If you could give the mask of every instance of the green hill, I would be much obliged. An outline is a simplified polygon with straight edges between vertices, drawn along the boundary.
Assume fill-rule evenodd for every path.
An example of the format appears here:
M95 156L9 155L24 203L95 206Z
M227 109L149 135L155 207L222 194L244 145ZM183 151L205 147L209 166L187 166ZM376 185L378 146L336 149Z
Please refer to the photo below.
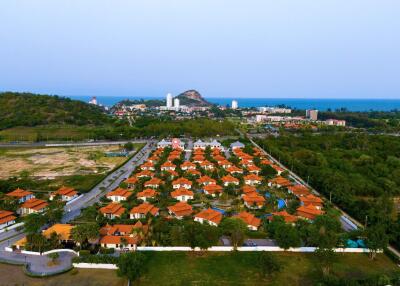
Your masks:
M40 125L76 125L80 126L87 125L103 125L111 120L103 111L100 107L88 104L83 102L57 96L41 95L26 93L5 92L0 94L0 130L18 126L28 126L28 127Z

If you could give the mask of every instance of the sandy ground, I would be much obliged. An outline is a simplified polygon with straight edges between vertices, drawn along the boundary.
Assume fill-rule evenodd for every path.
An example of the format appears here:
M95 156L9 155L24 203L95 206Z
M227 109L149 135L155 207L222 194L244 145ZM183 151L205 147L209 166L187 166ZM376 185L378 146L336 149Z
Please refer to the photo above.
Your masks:
M117 157L113 158L104 156L104 152L109 151L119 151L119 146L96 146L94 147L62 148L44 148L18 149L10 149L1 153L0 158L0 179L19 175L24 171L28 172L29 176L45 179L53 179L60 176L69 176L79 174L99 174L104 173L113 168L127 158L121 157Z

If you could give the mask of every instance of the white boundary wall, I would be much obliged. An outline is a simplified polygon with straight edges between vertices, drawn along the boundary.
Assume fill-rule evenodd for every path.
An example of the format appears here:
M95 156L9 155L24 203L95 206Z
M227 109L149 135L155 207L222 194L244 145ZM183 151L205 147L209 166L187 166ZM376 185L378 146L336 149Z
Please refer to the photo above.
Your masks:
M75 268L79 268L96 269L112 269L114 270L119 268L114 264L104 264L86 263L74 263L72 264Z
M285 250L279 247L271 246L258 246L254 247L238 247L236 250L245 252L258 251L281 252L294 252L311 253L313 252L318 248L314 247L308 247L292 248ZM137 247L137 251L205 251L197 247L194 249L187 247ZM370 249L362 248L336 248L334 252L343 253L368 253ZM234 248L229 246L214 246L207 249L207 251L222 252L226 252L233 251ZM377 252L382 252L381 250Z
M81 195L67 202L66 205L68 205L76 201L84 196L84 194L81 194Z
M23 254L41 256L41 255L44 256L53 253L67 252L72 253L78 256L79 256L79 253L71 249L54 249L43 253L30 251L23 250L19 253ZM13 249L10 247L5 247L5 251L8 252L13 252Z

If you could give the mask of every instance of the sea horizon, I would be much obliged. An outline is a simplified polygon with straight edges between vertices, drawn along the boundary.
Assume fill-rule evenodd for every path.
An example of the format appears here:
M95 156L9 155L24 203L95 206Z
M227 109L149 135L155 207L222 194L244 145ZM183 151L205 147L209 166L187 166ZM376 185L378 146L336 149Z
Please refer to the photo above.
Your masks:
M344 108L350 111L360 112L365 111L389 111L397 109L400 109L400 99L393 99L389 98L383 99L361 98L288 98L223 98L203 97L210 102L222 106L231 105L232 100L238 101L239 107L243 107L248 108L252 107L273 106L284 105L293 109L312 109L314 108L323 111L340 109ZM102 96L95 96L99 104L110 107L123 100L144 100L155 99L162 100L166 97L156 96ZM86 102L87 102L94 96L82 95L62 95L65 97Z

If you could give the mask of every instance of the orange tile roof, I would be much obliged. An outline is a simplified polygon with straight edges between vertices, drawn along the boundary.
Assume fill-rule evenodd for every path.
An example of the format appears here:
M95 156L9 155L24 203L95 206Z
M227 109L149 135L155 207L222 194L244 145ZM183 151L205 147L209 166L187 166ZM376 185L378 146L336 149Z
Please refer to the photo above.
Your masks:
M290 186L292 183L287 179L283 177L279 176L274 178L269 181L270 182L273 184L277 184L283 186Z
M77 195L77 193L74 188L62 186L62 187L57 190L57 191L53 193L53 195L57 195L64 196L72 197L76 195Z
M16 219L16 216L13 215L13 212L4 210L0 210L0 224L4 224L10 221L12 221Z
M119 224L111 225L107 224L99 230L100 235L115 235L116 233L131 234L135 226L131 224L130 225L126 224Z
M19 198L20 198L33 194L32 192L28 191L18 188L17 189L13 191L6 194L8 196Z
M270 160L266 159L265 159L261 161L261 164L266 165L272 165L273 164Z
M261 223L261 219L257 218L252 214L245 211L241 212L237 215L233 217L236 217L241 219L248 225L250 225L258 228L259 227Z
M154 175L154 173L148 170L144 170L140 172L135 175L137 178L144 177L153 177Z
M285 222L288 223L292 223L296 222L298 218L295 216L288 213L287 212L285 209L284 211L283 211L272 213L273 216L281 216L283 217Z
M150 213L153 215L158 214L156 213L160 210L158 208L151 204L145 202L140 205L133 208L132 209L130 212L132 214L138 213L141 214L145 214Z
M216 180L214 180L214 179L210 177L205 175L206 176L203 176L198 179L197 180L198 183L201 184L216 184Z
M223 188L221 186L217 185L207 185L203 187L203 190L210 194L213 194L217 192L221 193L223 190Z
M297 215L299 216L313 220L317 217L316 216L324 214L325 213L321 210L317 209L314 207L310 205L308 206L300 206L297 210Z
M242 190L244 194L252 193L256 192L256 188L252 186L246 185L244 186L243 186Z
M193 212L192 206L188 204L185 202L179 202L172 206L168 206L168 210L173 213L177 216L187 216L192 214Z
M70 240L71 238L71 230L75 227L69 224L54 224L54 225L45 230L42 231L43 236L44 236L48 239L51 237L52 233L56 233L60 238L60 240L65 240L63 241Z
M291 186L289 186L288 189L291 192L295 195L298 196L304 196L310 194L310 192L308 188L303 185L299 184Z
M195 161L196 161L200 162L205 160L205 157L202 155L195 155L192 160Z
M177 184L181 185L185 184L186 185L190 185L191 187L192 183L190 180L189 180L183 177L179 178L173 181L172 184L173 185L179 185Z
M159 194L157 193L159 192L157 192L153 189L148 188L148 189L143 190L142 192L138 192L136 196L138 197L136 198L143 197L149 198L154 197Z
M144 184L145 187L150 186L160 185L162 182L162 180L158 178L155 177L146 182Z
M134 236L121 236L105 235L107 236L103 236L100 240L100 244L104 245L105 244L121 244L122 240L123 237L128 245L133 244L137 244L140 242L140 238L138 235Z
M217 162L219 164L217 165L224 166L232 166L233 164L229 161L225 159Z
M48 205L48 203L46 201L35 198L33 198L24 202L21 206L21 208L32 209L38 211L43 209L47 207Z
M257 172L261 171L261 168L258 167L254 165L249 165L248 167L247 165L247 170L250 172Z
M227 172L232 173L243 173L243 170L241 168L237 168L239 167L232 165L234 166L232 166L228 168L227 167Z
M130 184L136 184L138 181L139 180L135 177L130 177L124 181L125 183Z
M182 170L183 167L188 168L194 168L192 169L196 168L196 164L193 163L189 161L184 161L186 162L182 163L180 167L181 167Z
M201 176L201 172L197 170L193 169L189 170L186 172L193 175L196 175Z
M215 210L211 209L206 209L202 211L195 215L195 217L202 218L202 219L210 221L216 224L218 224L221 222L222 218L222 214L219 212Z
M275 169L275 170L279 172L279 171L282 172L286 170L281 167L277 165L273 164L273 165L270 166Z
M244 178L244 180L258 181L262 181L262 178L260 176L253 174L249 174L250 175L246 175Z
M308 194L310 195L303 196L298 199L305 205L322 206L323 202L324 201L320 198L312 194Z
M224 182L233 182L231 183L235 182L239 182L240 181L236 178L230 175L227 175L223 177L220 179Z
M249 204L255 204L260 205L264 203L265 202L265 198L257 193L247 193L242 196L243 200Z
M118 188L106 194L107 199L108 198L112 196L118 196L126 198L130 197L133 193L130 191L126 189L120 188Z
M200 164L200 166L205 167L213 166L212 167L214 166L213 163L210 162L206 160L202 161Z
M147 162L149 161L145 162L145 163L141 165L141 169L146 168L154 167L154 164L151 162Z
M193 196L194 194L193 192L187 189L184 188L180 188L176 190L171 192L171 195L173 198L177 198L179 196Z
M115 202L108 204L108 205L101 208L100 207L100 212L103 214L112 214L116 216L120 216L125 212L125 208L120 204L118 203L114 203Z
M216 155L215 157L214 155L214 160L219 161L225 161L226 159L224 156L220 155Z

